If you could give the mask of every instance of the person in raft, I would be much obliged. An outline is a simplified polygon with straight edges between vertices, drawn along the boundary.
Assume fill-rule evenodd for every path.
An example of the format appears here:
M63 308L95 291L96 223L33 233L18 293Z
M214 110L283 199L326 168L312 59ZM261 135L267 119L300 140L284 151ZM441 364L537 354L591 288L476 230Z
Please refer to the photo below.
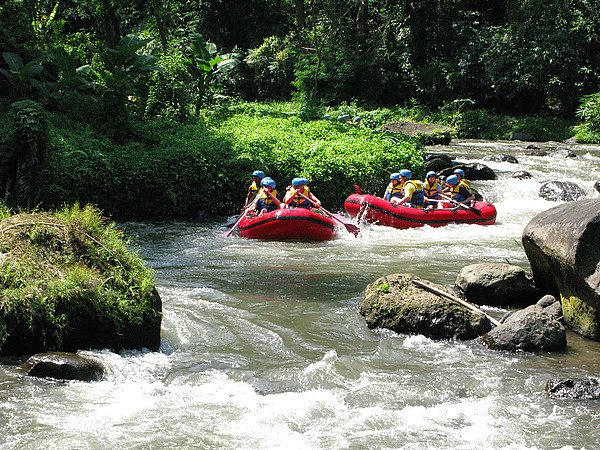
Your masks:
M470 190L470 181L465 178L465 172L461 169L455 169L453 173L458 177L459 183L462 183L466 188Z
M473 194L467 185L455 175L451 175L445 180L446 184L450 189L452 199L457 203L470 205L475 198Z
M425 181L423 184L423 188L425 199L424 205L429 209L436 207L440 202L430 201L428 200L441 200L440 194L442 190L441 181L437 177L435 171L429 171L426 175Z
M424 203L424 199L423 182L419 180L414 180L410 179L412 176L412 172L408 170L404 170L399 173L405 172L406 180L403 185L404 196L399 199L397 203L401 205L406 207L423 208Z
M392 173L390 176L390 181L388 185L384 194L383 199L393 204L394 204L402 197L403 193L403 183L401 183L401 173Z
M261 179L265 178L265 172L257 170L252 173L252 181L248 189L247 195L245 203L244 208L246 208L253 202L257 195L260 188Z
M258 199L256 207L257 211L259 211L259 216L264 214L268 212L271 212L279 208L282 202L277 198L276 182L270 177L265 177L260 181L261 188L257 195L258 195Z
M294 178L292 181L292 187L287 191L283 201L286 208L300 208L309 209L313 207L313 204L308 200L297 194L302 194L320 206L321 202L310 190L308 185L310 184L309 180L305 178Z

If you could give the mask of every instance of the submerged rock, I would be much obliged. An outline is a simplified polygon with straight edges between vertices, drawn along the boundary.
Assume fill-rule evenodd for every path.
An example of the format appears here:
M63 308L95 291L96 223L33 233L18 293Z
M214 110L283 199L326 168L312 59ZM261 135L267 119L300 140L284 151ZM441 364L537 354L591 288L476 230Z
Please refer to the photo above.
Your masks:
M600 181L596 181L594 185L594 189L598 192L600 193Z
M77 206L55 213L17 214L0 221L0 244L2 248L0 271L5 275L0 286L0 356L18 356L53 350L73 352L82 349L109 349L114 350L147 348L156 351L160 344L161 300L154 286L154 277L139 256L128 249L120 231L113 226L104 224L99 212L91 207L81 208Z
M503 263L481 263L467 266L462 268L456 279L456 285L468 301L480 305L501 306L528 305L535 302L535 289L523 268Z
M545 312L543 308L537 305L532 305L522 310L515 312L500 325L481 337L481 342L489 348L495 350L538 352L539 351L558 351L566 349L567 344L565 329L558 321Z
M532 174L526 171L515 171L517 172L513 172L511 176L512 178L523 179L528 179L532 178Z
M556 150L551 153L550 152L550 156L558 158L573 158L577 156L575 152L568 148L564 147L557 147Z
M518 162L517 158L513 155L505 154L499 153L501 154L490 155L483 158L483 159L487 161L504 162L512 163L517 164Z
M29 358L24 365L28 375L38 377L47 377L64 380L97 381L102 378L104 371L104 366L97 361L73 353L57 352L55 353L43 353L37 354Z
M473 312L459 305L413 285L411 281L419 279L411 274L396 274L383 277L368 285L366 289L363 302L360 308L360 314L364 315L368 328L387 328L398 333L411 334L421 334L433 339L457 339L462 340L473 339L485 333L491 329L491 324L488 318L481 314ZM443 286L433 285L443 290Z
M547 181L540 187L539 196L550 201L576 201L585 198L587 194L583 188L575 183L568 181Z
M452 164L453 158L453 157L447 154L441 153L429 153L424 155L424 161L427 162L431 161L435 159L440 159L447 162L450 166Z
M600 199L588 199L572 203L563 204L541 213L531 220L523 232L522 239L523 245L531 266L535 285L540 292L547 293L560 297L565 325L589 338L600 340Z
M575 379L549 380L546 384L545 391L548 397L555 399L600 399L600 380L592 378L588 378L586 379Z
M548 152L543 150L534 150L526 153L527 156L536 156L543 157L548 156Z
M453 174L454 170L458 169L462 169L465 173L465 178L472 180L494 180L497 178L495 173L492 169L487 166L483 164L477 163L462 163L458 164L455 164L450 168L442 170L438 175L447 176Z

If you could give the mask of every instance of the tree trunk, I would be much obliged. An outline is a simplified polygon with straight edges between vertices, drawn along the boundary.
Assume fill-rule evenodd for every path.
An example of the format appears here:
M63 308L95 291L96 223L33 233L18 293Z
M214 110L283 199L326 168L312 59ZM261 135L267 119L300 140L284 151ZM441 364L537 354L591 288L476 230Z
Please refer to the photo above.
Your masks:
M358 9L356 21L357 36L357 40L358 44L360 50L364 50L367 38L367 24L368 4L368 0L358 0Z
M306 25L306 12L305 7L304 0L294 0L295 14L297 29L300 30L304 29Z

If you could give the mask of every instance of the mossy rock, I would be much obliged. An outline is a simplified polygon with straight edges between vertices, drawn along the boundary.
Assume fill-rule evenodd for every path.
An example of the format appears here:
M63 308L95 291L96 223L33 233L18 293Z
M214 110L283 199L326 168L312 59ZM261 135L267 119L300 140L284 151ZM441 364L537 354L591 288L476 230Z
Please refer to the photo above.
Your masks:
M162 304L155 287L153 272L145 266L140 257L128 248L121 232L112 225L103 223L100 213L95 208L74 206L55 213L16 214L0 220L0 355L26 355L44 351L71 351L94 348L115 350L145 348L155 350L159 348Z
M368 328L386 328L402 334L421 334L433 339L455 339L464 340L473 339L491 330L491 324L488 318L481 314L470 311L462 306L415 286L411 281L420 279L411 274L395 274L383 277L368 285L366 289L364 299L360 309L360 314L365 316ZM440 289L445 290L442 286L427 282Z

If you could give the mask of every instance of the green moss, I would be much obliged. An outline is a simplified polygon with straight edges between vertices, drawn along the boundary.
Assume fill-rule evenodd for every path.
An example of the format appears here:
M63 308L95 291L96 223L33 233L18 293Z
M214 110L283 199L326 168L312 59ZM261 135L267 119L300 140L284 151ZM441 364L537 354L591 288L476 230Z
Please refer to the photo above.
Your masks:
M121 232L111 224L105 224L98 210L90 206L82 208L75 204L56 213L19 214L0 221L0 239L5 250L0 263L0 323L4 324L7 334L5 341L0 343L0 354L23 354L46 350L74 350L82 348L134 348L138 342L146 342L145 346L154 348L158 346L161 314L154 288L154 276L138 255L129 250Z
M569 296L563 296L561 293L561 300L564 322L572 329L585 336L595 339L600 338L600 329L598 321L598 314L597 310L575 295Z
M390 293L390 287L389 283L382 283L378 285L377 286L377 290L381 293L387 294Z

